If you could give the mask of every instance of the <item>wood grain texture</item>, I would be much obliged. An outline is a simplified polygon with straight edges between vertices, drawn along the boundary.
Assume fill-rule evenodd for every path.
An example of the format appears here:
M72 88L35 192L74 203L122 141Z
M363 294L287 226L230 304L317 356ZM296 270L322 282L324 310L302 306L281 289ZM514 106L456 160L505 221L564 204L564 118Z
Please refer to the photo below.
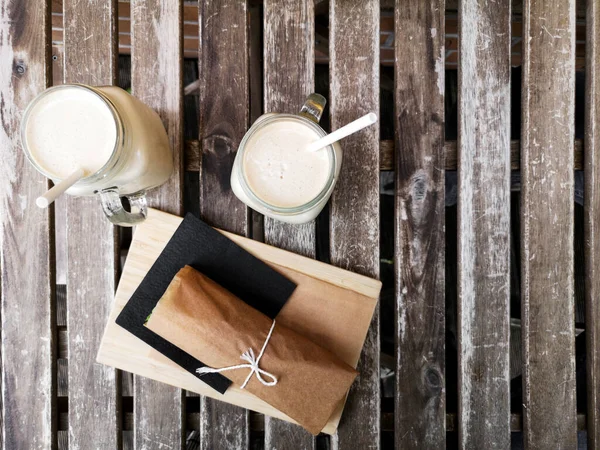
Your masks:
M245 235L247 228L247 207L235 197L230 186L230 173L238 146L248 127L249 109L247 28L247 1L235 1L211 2L207 0L202 3L201 18L201 29L202 37L199 52L199 74L201 82L200 105L200 125L201 161L200 191L201 213L204 220L211 224L235 233Z
M132 93L159 114L165 126L173 153L174 170L170 178L165 184L149 193L149 204L162 210L173 214L182 215L183 123L183 94L182 13L182 1L162 2L158 0L133 0L131 4L132 16L132 58L131 75Z
M524 5L524 16L521 163L522 171L521 218L521 281L523 350L524 358L523 380L525 444L529 449L575 448L577 444L576 423L574 342L574 201L573 144L574 130L574 88L575 0L525 0Z
M380 171L387 171L394 170L395 166L395 148L394 141L390 140L380 140ZM185 143L185 152L186 156L185 167L185 171L198 172L200 167L200 148L198 140L187 140ZM445 141L444 146L444 169L452 171L457 169L457 141ZM519 170L520 166L520 140L512 140L510 147L511 170ZM583 170L583 143L582 139L575 139L574 144L574 166L575 170Z
M65 357L67 352L66 351L67 341L66 330L62 330L57 333L59 347L57 357L57 397L68 397L68 358ZM121 371L121 383L122 387L121 391L122 397L133 397L133 375L127 372ZM61 345L65 347L65 349L60 349Z
M97 198L87 197L83 198L67 198L67 279L68 313L67 318L69 373L69 445L71 449L119 448L121 442L119 377L116 370L96 363L95 358L114 295L118 262L118 254L115 228L105 217ZM116 51L116 6L114 0L92 0L85 2L74 0L63 0L63 7L65 26L64 51L65 64L64 68L65 82L95 85L110 85L115 83L117 70Z
M396 50L395 122L396 138L396 258L395 262L396 280L398 357L396 362L395 443L400 448L443 448L445 444L445 404L444 371L445 329L444 259L445 255L444 224L444 49L443 45L444 27L444 0L414 1L407 2L398 1L395 8Z
M183 94L182 1L132 0L131 5L132 54L131 79L132 93L159 114L167 131L173 155L174 172L166 183L148 194L149 205L174 214L182 215L183 133ZM164 443L175 449L181 449L185 446L184 395L182 390L142 377L134 377L134 446L138 449L151 449Z
M585 183L584 208L585 220L584 224L585 248L585 294L586 306L585 319L587 359L587 425L588 447L593 449L600 447L600 307L598 300L600 293L600 241L600 162L597 157L600 150L600 131L598 123L600 119L600 77L597 73L600 69L600 6L597 2L589 1L587 8L586 75L585 134Z
M513 12L513 14L518 15L524 13L523 2L519 0L511 0ZM586 13L586 7L585 9L586 2L577 0L576 3L577 18L584 18ZM458 8L459 0L448 0L446 7L447 11L457 10ZM386 4L384 3L390 0L382 0L382 7Z
M458 325L459 346L458 357L459 440L461 448L510 448L509 346L510 342L510 52L511 39L510 28L511 15L509 2L486 3L461 0L460 5L459 110L458 173L459 184L458 209Z
M332 264L363 274L375 277L379 277L379 126L376 124L345 139L342 146L344 157L339 178L330 203L330 255ZM331 128L334 130L369 112L379 113L379 33L380 13L379 2L374 0L331 0L329 13L330 29L330 66ZM342 420L337 434L332 437L332 448L380 448L380 406L379 367L380 342L379 337L379 313L377 309L372 321L358 366L359 376L350 391Z
M518 413L511 413L510 418L510 428L512 433L518 433L523 431L523 424L522 415ZM446 432L457 432L458 424L458 418L456 413L446 413ZM393 431L394 421L393 413L384 413L382 414L381 427L381 431ZM586 430L586 414L577 414L577 430L582 431ZM515 436L516 440L519 438Z
M58 347L59 345L57 364L57 397L68 397L68 360L66 357L66 351L67 341L66 330L58 332ZM121 391L122 397L133 397L133 375L127 372L121 371L121 383L122 387ZM60 346L64 345L65 349L61 350Z
M0 259L1 361L1 427L0 446L5 449L51 449L57 446L56 428L55 325L53 210L41 210L35 206L35 199L49 188L49 182L29 164L23 152L19 135L22 114L29 101L49 86L51 79L50 51L49 2L32 0L20 2L0 0L0 123Z
M265 1L264 11L264 112L288 113L293 114L298 113L307 97L314 89L314 2L307 0L287 0L283 1ZM291 225L265 217L265 242L314 258L316 250L315 243L315 222L301 225Z
M237 149L248 127L249 117L248 49L247 32L247 1L226 0L217 2L204 0L200 4L200 20L199 77L201 83L200 96L200 138L202 159L200 177L200 213L206 222L237 234L246 235L248 227L247 207L234 196L230 184L230 174ZM246 449L249 443L248 414L246 410L202 396L201 402L200 431L201 447L206 450L233 449Z
M314 90L314 2L310 0L265 0L264 5L264 112L298 113L306 98ZM266 243L313 258L316 252L315 233L315 222L301 225L290 225L265 216L264 221L264 234ZM313 436L299 426L265 416L265 448L270 449L288 448L301 449L315 449L316 442Z

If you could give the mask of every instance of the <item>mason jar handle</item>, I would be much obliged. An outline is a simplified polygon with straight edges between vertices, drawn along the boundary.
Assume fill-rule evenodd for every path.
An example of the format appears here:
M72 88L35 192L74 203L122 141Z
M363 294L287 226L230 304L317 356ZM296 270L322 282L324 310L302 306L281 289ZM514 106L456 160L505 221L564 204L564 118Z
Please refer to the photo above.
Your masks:
M301 109L300 115L309 119L315 122L315 123L319 123L321 117L324 109L327 102L325 98L321 95L316 93L311 93L308 97Z
M110 188L98 192L104 213L113 224L126 227L131 227L144 221L147 216L147 204L146 195L144 191L134 194L124 196L129 202L131 212L124 209L122 202L122 198L119 194L117 188Z

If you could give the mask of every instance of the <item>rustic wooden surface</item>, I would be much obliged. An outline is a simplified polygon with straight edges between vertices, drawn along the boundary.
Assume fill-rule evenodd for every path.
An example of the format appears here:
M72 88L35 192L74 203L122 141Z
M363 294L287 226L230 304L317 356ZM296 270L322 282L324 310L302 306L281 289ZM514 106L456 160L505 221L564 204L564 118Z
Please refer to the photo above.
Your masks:
M510 335L510 46L510 6L509 2L481 3L464 0L460 2L460 48L458 106L459 115L458 168L459 189L458 246L458 322L459 345L458 353L459 443L462 448L491 448L504 449L510 447L509 343Z
M445 315L444 270L445 247L444 236L444 80L443 49L444 9L443 0L414 0L408 3L397 1L395 24L396 30L396 71L395 102L396 158L396 243L395 254L397 317L397 347L396 384L399 388L395 406L395 443L398 448L442 448L445 444L445 366L444 321Z
M574 225L573 194L574 76L574 35L575 1L537 0L525 0L524 5L524 52L522 106L522 150L521 154L522 178L521 211L522 324L524 353L524 375L523 392L525 429L524 440L529 449L575 448L577 443L576 428L574 334L573 229Z
M600 68L600 4L590 1L587 7L586 77L585 134L585 188L584 203L585 223L584 236L586 237L585 256L585 268L586 272L585 291L586 305L585 320L587 360L587 427L588 445L591 449L600 447L600 307L598 300L600 293L600 270L598 266L600 262L600 164L597 157L600 150L600 133L598 122L600 118L600 77L597 72Z
M181 37L182 31L182 1L162 2L155 0L132 0L132 12L133 44L131 67L132 94L156 111L160 116L167 132L173 153L174 171L167 183L149 193L149 204L166 212L182 215L183 135L183 61Z
M180 449L184 427L202 430L203 448L250 446L245 412L203 400L202 411L183 415L181 391L163 387L139 380L133 393L131 374L122 374L92 363L111 297L117 268L114 236L96 200L67 199L54 205L57 212L18 208L47 188L46 181L22 161L16 131L22 109L30 98L49 83L47 35L48 8L0 0L0 36L5 84L0 84L2 126L0 174L0 238L2 345L3 448L137 448L131 429L146 427L149 448L165 442ZM511 431L523 431L530 448L574 447L576 430L586 429L586 416L575 414L572 309L572 169L583 169L582 139L573 140L573 26L570 2L530 0L525 6L526 52L523 139L510 142L510 168L523 167L523 333L525 362L525 428L519 414L506 414L505 397L483 392L504 392L505 377L485 384L486 376L503 368L502 305L499 291L486 296L485 309L477 301L497 279L476 277L466 264L460 264L461 279L475 279L475 286L461 283L463 366L472 370L470 396L461 396L461 414L435 416L436 431L459 431L463 448L483 442L506 447L507 421ZM333 198L331 254L335 263L366 273L376 273L372 243L353 254L359 244L375 239L357 216L365 213L364 195L371 199L375 176L365 181L377 157L380 170L395 170L394 147L400 148L397 178L398 204L412 197L400 188L423 166L430 182L437 187L443 170L461 170L461 247L463 251L484 235L485 225L498 226L504 217L498 210L479 219L475 206L486 197L476 186L507 188L496 179L506 174L506 166L499 168L499 137L484 130L508 130L506 115L493 114L495 125L485 118L486 111L503 111L501 73L498 47L509 40L502 34L507 5L485 4L486 15L476 15L479 5L465 2L463 36L475 38L462 41L462 100L477 99L479 108L461 108L464 126L475 116L478 126L469 138L484 137L485 145L450 141L431 145L407 133L379 142L380 156L369 154L363 173L365 159L353 158L345 170L362 175L344 178L345 188ZM248 121L248 85L252 70L248 65L245 4L214 5L205 0L199 28L196 15L183 26L205 34L201 52L202 140L187 145L186 168L197 171L204 159L201 190L202 212L208 220L244 235L250 225L246 210L228 192L228 168ZM173 12L178 6L153 3L150 9L124 3L131 21L133 56L146 54L134 63L134 91L145 101L160 110L171 131L172 142L179 140L181 90L178 55L163 49L177 43ZM586 99L586 324L588 344L588 435L591 448L599 441L597 328L595 249L597 189L596 78L599 6L589 0ZM332 88L336 88L333 129L359 114L352 97L377 102L369 81L378 61L363 52L372 26L371 4L337 0L332 3ZM440 42L415 26L423 22L427 31L439 12L429 8L427 3L398 4L395 27L406 37L398 54L396 90L405 84L423 97L397 96L405 110L416 109L419 117L397 115L396 125L420 127L430 142L443 127L431 113L439 110L437 90L424 88L435 83L435 66L418 64L440 51ZM311 19L306 28L295 27L314 6L295 3L278 12L273 0L266 0L265 56L281 61L280 71L263 63L265 80L264 102L282 111L295 112L305 95L306 79L284 75L297 72L304 76L308 59L304 39L313 40ZM114 82L115 32L116 13L112 1L69 2L65 2L67 80L98 84ZM340 433L332 442L333 448L353 448L368 443L379 446L379 432L396 431L395 445L409 448L410 436L399 431L410 423L390 413L374 419L369 411L380 411L373 350L378 344L371 334L364 361L371 360L371 395L358 398L353 390ZM398 228L398 236L411 232L410 242L428 246L426 255L443 259L442 244L432 245L436 236L417 233L428 224L443 227L443 219L423 210L407 219L412 228ZM444 296L432 287L444 277L434 265L422 264L422 273L436 273L430 277L401 274L399 282L410 280L405 294L399 284L397 297L416 310L425 305L407 302L419 287L435 294L422 297L431 303ZM307 234L267 224L267 240L314 256L313 228ZM265 448L294 442L294 448L315 445L292 427L282 432L279 422L265 418ZM343 144L346 152L376 149L379 138L373 129ZM163 208L181 207L176 179L153 202ZM54 252L57 282L70 285L69 302L54 300ZM491 266L504 268L485 248L505 246L496 241L473 248ZM120 413L120 394L136 397L135 412ZM67 249L67 232L55 234L52 224L68 220L59 213L68 210L69 240ZM43 339L35 347L19 333L24 330ZM476 46L478 32L490 36L487 49ZM480 151L481 159L466 160L465 146ZM28 299L27 317L14 301L15 297ZM444 198L438 194L427 211L435 211ZM473 336L475 353L470 353L464 336ZM503 401L493 411L485 396ZM479 319L496 311L497 324ZM54 408L68 397L69 405L58 414ZM424 50L409 59L407 52L425 44ZM443 400L432 378L424 381ZM429 14L412 16L412 4ZM415 350L435 359L423 344ZM62 73L54 69L54 83L62 82ZM410 401L404 388L397 403ZM486 170L495 177L479 182ZM60 49L53 69L62 65ZM235 422L229 429L223 426L232 416ZM254 430L263 431L261 416ZM269 32L278 44L267 44ZM425 342L434 343L435 330ZM407 252L395 255L402 263ZM423 381L412 378L399 385ZM295 47L283 39L297 39ZM21 389L37 394L23 396ZM353 16L347 24L339 18ZM367 407L357 413L357 403ZM474 310L473 320L464 312Z
M97 198L88 197L67 199L67 261L68 267L67 278L68 312L67 319L69 374L69 388L68 407L70 420L69 435L69 447L78 449L117 448L121 443L119 378L116 370L96 363L95 357L113 298L118 267L116 233L115 228L105 217ZM76 0L64 0L65 36L65 82L71 83L76 82L94 85L114 84L117 70L116 61L115 31L116 19L115 2L110 0L93 0L83 3Z
M231 170L238 146L249 125L248 47L247 34L247 1L226 0L219 2L206 0L201 2L200 25L199 71L201 83L200 96L200 140L202 151L202 159L200 177L200 205L201 217L210 224L241 235L247 235L248 223L247 207L237 199L231 190L230 183ZM202 449L245 449L249 444L248 414L246 410L207 398L202 396L200 427Z
M193 172L199 171L200 165L200 153L199 142L196 140L187 140L185 143L185 170ZM395 169L395 148L394 141L390 140L380 140L380 170L385 171L390 171ZM447 170L452 171L457 170L457 141L448 140L444 142L444 162L443 167ZM520 170L520 140L511 140L510 147L510 156L511 170ZM574 144L574 170L583 170L583 143L582 139L575 139Z
M1 388L2 426L0 445L6 449L49 449L56 445L56 428L55 331L53 210L40 210L35 205L35 199L49 188L48 181L30 165L22 151L19 134L22 113L29 101L48 86L51 80L49 22L49 1L32 1L16 2L1 0L0 53L3 59L0 68L0 159L0 206L1 326L2 384Z
M267 0L264 7L264 112L298 113L307 97L314 90L314 3L309 0L296 1L290 0L284 5L278 0L271 2ZM291 225L265 217L265 242L311 257L315 257L315 223L300 225Z
M305 99L314 90L314 2L310 0L265 0L264 5L264 26L263 30L264 48L264 112L298 113ZM292 225L264 217L264 235L266 243L310 257L314 258L316 253L315 234L315 222L302 225ZM265 420L265 449L274 448L313 449L316 441L311 434L294 424L271 418L267 416Z
M345 139L342 146L344 158L338 182L330 202L330 256L332 264L366 275L379 277L379 126L377 124ZM369 112L379 113L379 19L380 13L379 4L376 0L361 1L355 0L349 1L331 0L329 13L330 33L330 94L331 128L334 130ZM338 433L331 438L331 448L380 448L379 426L380 416L379 356L380 350L379 314L376 310L365 344L358 369L360 374L350 391Z
M380 4L383 11L381 19L380 61L382 66L394 66L393 32L394 26L392 17L394 0L385 0ZM458 49L457 14L458 0L449 0L446 5L447 18L446 25L445 59L447 68L458 68ZM198 45L198 2L188 0L184 1L184 57L189 58L196 58ZM119 54L128 55L132 50L132 37L130 31L130 0L120 0L118 4L119 18ZM514 67L520 66L522 61L521 54L522 29L521 24L522 0L513 0L513 13L515 26L512 31L513 40L512 47L512 63ZM329 54L327 38L328 32L327 27L323 25L318 25L315 46L315 59L318 64L329 64ZM61 8L55 8L61 1L53 1L52 32L52 41L58 44L62 43L63 37ZM581 37L577 41L576 66L577 70L583 69L585 64L584 49L585 40ZM315 2L315 16L326 16L329 1L319 0ZM584 14L579 14L585 11L585 0L577 0L579 18L584 18ZM254 0L250 3L253 7L262 5L262 1ZM583 29L582 20L578 24L578 29Z
M513 14L519 15L524 13L524 6L522 1L518 0L511 0ZM578 0L576 3L577 8L576 9L578 18L584 18L586 9L585 4L586 2ZM459 5L460 0L447 0L447 10L451 10L458 11ZM382 0L382 7L385 3L390 0Z
M183 90L182 10L183 6L181 1L163 2L159 0L132 0L131 6L132 55L131 66L131 79L132 93L142 101L158 112L167 131L173 154L174 171L167 183L150 193L148 199L149 205L173 214L182 215L183 133ZM184 448L185 439L184 406L184 395L182 390L142 377L134 377L134 439L135 449L151 449L162 442L174 449Z

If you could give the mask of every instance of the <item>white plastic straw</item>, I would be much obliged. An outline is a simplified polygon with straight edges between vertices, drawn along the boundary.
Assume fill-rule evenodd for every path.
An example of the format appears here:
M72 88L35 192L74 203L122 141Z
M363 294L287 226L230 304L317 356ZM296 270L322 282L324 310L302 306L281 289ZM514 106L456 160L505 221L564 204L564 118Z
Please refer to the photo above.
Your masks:
M36 199L36 205L41 208L46 208L68 189L78 181L85 175L85 172L81 167L74 172L66 178L62 180L43 195Z
M362 117L346 125L316 141L308 145L307 150L310 151L316 151L334 143L366 127L373 124L377 121L377 115L374 113L368 113Z

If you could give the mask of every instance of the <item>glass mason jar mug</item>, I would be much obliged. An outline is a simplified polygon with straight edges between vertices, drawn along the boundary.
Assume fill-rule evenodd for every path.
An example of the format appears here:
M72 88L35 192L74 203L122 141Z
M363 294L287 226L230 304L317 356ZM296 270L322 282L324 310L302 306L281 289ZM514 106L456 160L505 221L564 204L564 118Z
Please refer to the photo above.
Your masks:
M317 140L327 134L318 124L326 102L325 98L318 94L310 94L299 114L267 113L258 118L245 135L241 142L236 155L231 175L232 190L239 199L253 209L269 217L285 222L295 224L307 223L315 219L325 205L331 195L338 177L342 161L342 151L338 142L315 152L309 152L306 148L308 144Z
M173 159L166 131L158 114L142 102L119 87L111 86L95 87L77 84L55 86L46 90L33 99L24 112L21 128L21 139L26 156L38 171L56 183L66 178L77 169L84 169L85 175L67 190L67 194L78 196L99 196L104 212L111 222L123 226L131 226L144 220L147 213L145 190L164 184L173 171ZM126 197L130 205L130 212L124 208L121 197Z

